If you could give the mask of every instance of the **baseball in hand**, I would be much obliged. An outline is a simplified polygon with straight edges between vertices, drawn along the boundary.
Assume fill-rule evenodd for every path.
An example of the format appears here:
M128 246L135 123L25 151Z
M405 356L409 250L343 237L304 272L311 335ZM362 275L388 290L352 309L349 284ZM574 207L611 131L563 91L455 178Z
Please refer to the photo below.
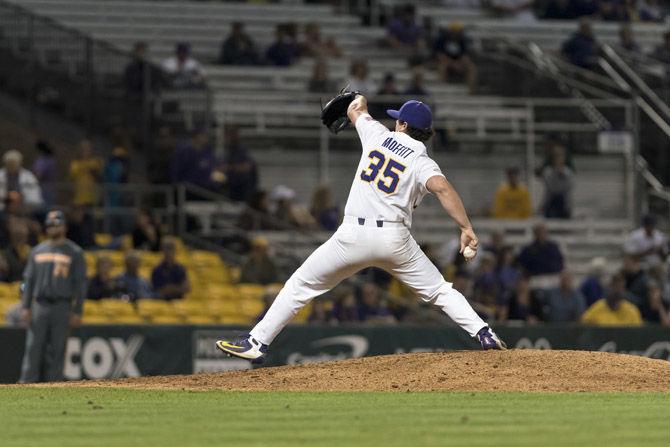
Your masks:
M470 246L466 246L463 252L463 255L467 262L474 258L476 254L476 250L471 248Z

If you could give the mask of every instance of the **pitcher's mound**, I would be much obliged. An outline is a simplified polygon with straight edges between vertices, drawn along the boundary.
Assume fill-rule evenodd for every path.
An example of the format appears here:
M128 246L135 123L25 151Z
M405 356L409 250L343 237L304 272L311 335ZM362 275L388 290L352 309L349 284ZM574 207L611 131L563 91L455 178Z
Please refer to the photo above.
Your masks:
M670 362L629 355L598 352L531 350L510 350L506 351L466 351L379 356L308 365L275 367L244 371L176 376L147 377L109 381L71 383L70 386L116 386L149 389L229 390L312 391L515 391L670 391Z

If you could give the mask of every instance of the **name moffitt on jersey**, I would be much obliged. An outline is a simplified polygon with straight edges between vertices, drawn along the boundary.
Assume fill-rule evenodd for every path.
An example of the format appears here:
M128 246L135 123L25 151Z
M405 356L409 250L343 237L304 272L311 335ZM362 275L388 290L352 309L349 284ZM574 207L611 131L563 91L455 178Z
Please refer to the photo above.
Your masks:
M357 119L355 126L360 138L363 152L351 188L345 209L345 215L361 218L404 223L407 227L411 227L413 209L417 206L428 192L425 184L431 177L443 174L436 162L429 157L425 145L404 133L391 131L368 114L363 114Z

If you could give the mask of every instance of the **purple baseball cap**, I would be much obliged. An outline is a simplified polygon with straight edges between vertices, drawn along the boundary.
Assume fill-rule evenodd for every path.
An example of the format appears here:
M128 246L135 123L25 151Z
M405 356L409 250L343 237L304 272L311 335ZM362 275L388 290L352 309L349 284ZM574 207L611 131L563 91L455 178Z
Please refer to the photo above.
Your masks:
M413 100L409 100L403 104L399 110L387 110L387 114L391 117L397 120L404 121L412 127L419 129L429 129L432 125L432 113L429 107L421 101Z

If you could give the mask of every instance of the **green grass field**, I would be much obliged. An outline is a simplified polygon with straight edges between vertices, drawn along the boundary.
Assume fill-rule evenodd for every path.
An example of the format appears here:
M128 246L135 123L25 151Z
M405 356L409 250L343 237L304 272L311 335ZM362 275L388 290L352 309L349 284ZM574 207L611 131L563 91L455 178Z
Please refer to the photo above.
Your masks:
M118 389L53 388L18 388L0 388L0 446L47 446L110 446L377 446L543 446L607 445L612 446L666 446L670 437L670 394L581 393L577 394L501 393L306 393L149 391Z

